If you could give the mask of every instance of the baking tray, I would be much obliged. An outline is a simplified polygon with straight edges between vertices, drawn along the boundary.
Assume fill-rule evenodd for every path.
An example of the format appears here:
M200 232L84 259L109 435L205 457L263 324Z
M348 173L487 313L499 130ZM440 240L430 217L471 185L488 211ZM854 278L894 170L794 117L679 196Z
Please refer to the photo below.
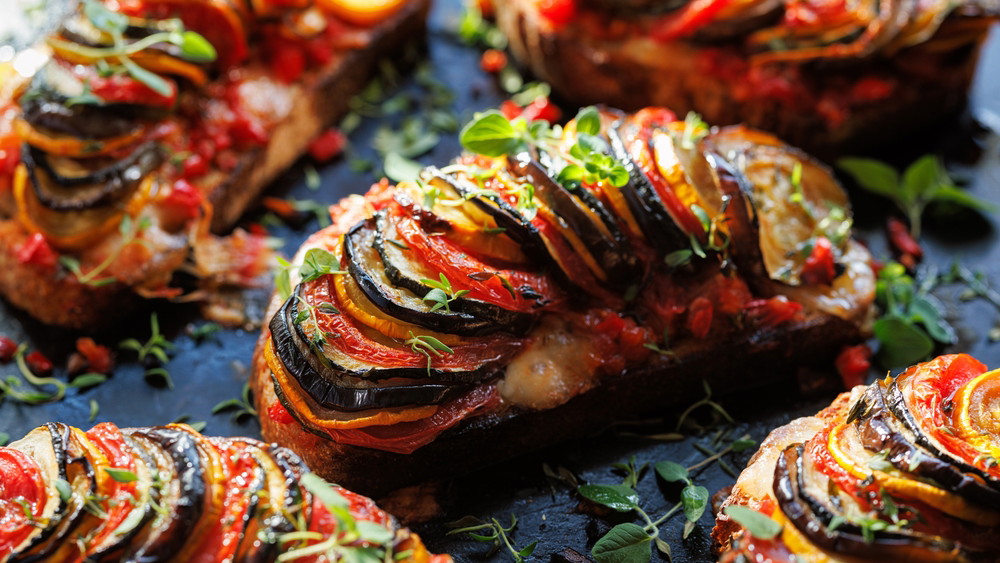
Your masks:
M593 542L619 521L639 521L632 516L599 513L580 499L565 482L546 475L564 468L582 482L615 483L622 481L611 465L635 458L637 465L668 460L691 466L707 457L698 447L712 446L717 430L689 431L683 441L665 441L647 436L672 432L679 408L637 417L624 412L621 418L634 420L600 434L528 455L466 477L420 489L388 502L404 515L428 521L414 525L433 551L453 553L458 561L511 560L505 549L491 554L489 544L477 543L460 534L448 536L446 522L468 515L508 523L511 514L520 522L510 538L520 548L538 539L531 561L573 560L571 550L588 556ZM0 429L15 439L46 421L59 421L84 427L103 420L126 426L165 424L182 416L207 423L206 434L259 436L259 425L251 416L235 421L229 412L211 413L217 403L240 396L258 331L222 330L199 342L188 334L203 323L196 307L158 303L125 319L96 340L113 347L124 338L148 338L150 313L157 313L163 331L176 346L167 367L173 379L174 389L150 384L128 352L118 352L119 361L111 381L84 391L71 389L64 401L31 407L5 400L0 406ZM903 164L929 151L943 153L955 175L968 181L969 192L1000 205L1000 127L1000 34L996 28L983 53L968 111L907 144L890 147L876 157ZM493 77L479 69L480 50L464 45L454 33L462 9L460 0L438 0L431 16L425 64L435 79L451 87L459 124L468 120L475 111L497 106L504 98ZM322 167L304 159L274 183L267 195L330 203L348 194L364 192L376 178L372 172L357 173L351 165L355 158L378 160L370 143L382 124L397 127L405 112L364 120L351 136L353 158L342 157ZM996 217L973 214L927 223L923 240L925 252L924 267L948 268L955 260L1000 281L1000 245L996 244ZM829 388L806 395L787 387L763 389L755 394L719 400L738 422L729 426L729 439L746 434L759 442L770 429L797 416L814 413L828 403L837 390ZM1000 344L991 343L987 333L1000 322L998 310L984 301L963 302L960 287L945 287L937 291L958 334L958 343L943 351L969 351L989 365L1000 366ZM78 335L41 325L0 303L0 334L29 343L63 367ZM671 544L674 562L713 560L710 535L713 520L709 509L686 539L682 539L683 517L678 515L662 526L661 537ZM858 234L881 259L890 257L882 227L890 204L867 194L852 192ZM648 469L638 484L643 509L655 518L677 502L680 488L663 482ZM735 481L719 464L711 464L692 475L713 494ZM284 241L284 252L290 255L317 225L314 220L297 228L274 226L270 232ZM461 150L454 134L442 134L440 143L420 161L425 163L444 164ZM401 75L398 88L413 109L418 107L425 92L412 72ZM724 457L730 467L742 468L754 449ZM249 295L250 309L259 311L267 295L264 290ZM318 190L310 178L314 165L321 179ZM90 421L92 399L101 407L94 421ZM694 419L706 423L706 409L698 410ZM251 212L247 221L260 220L263 211ZM0 368L0 376L14 372L10 365Z

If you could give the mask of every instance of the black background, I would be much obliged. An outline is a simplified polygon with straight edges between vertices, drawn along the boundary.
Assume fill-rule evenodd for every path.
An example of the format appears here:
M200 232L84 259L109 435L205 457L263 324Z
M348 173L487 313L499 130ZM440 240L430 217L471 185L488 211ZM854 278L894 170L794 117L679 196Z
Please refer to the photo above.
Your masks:
M689 466L704 458L693 443L709 444L713 435L693 436L681 442L665 443L633 436L670 430L676 411L651 414L666 422L629 425L553 449L532 454L487 471L437 486L434 501L442 506L439 518L416 526L432 550L452 553L460 560L483 560L489 546L445 534L444 522L468 515L498 518L505 523L513 513L521 521L512 538L518 547L540 540L532 560L544 561L568 547L587 554L594 541L615 523L632 519L599 517L579 505L579 498L563 485L545 478L542 463L570 468L582 481L616 483L622 479L609 466L635 456L640 464L668 459ZM121 321L119 328L96 339L113 347L124 337L148 338L148 313L157 310L164 330L177 347L167 367L176 385L172 390L148 384L129 353L123 353L111 381L86 391L71 390L62 402L30 407L5 400L0 407L0 429L16 439L41 423L55 420L88 428L91 398L101 406L96 422L111 421L123 426L164 424L186 414L194 421L207 421L206 434L259 436L259 424L250 417L237 424L227 413L210 414L214 404L240 395L257 332L226 329L198 345L185 331L202 324L195 307L160 303ZM944 154L955 177L967 180L971 193L1000 204L1000 137L986 129L1000 129L1000 35L997 30L984 52L968 112L906 145L891 147L878 156L902 164L930 151ZM503 98L493 77L479 70L480 51L462 44L453 33L461 11L460 0L439 1L432 12L427 57L436 77L454 90L459 123L464 123L474 111L497 106ZM925 265L947 268L955 259L1000 281L1000 245L996 244L996 216L965 215L928 220L922 242L926 252ZM747 433L759 442L772 427L825 406L834 391L803 397L787 388L766 389L755 395L721 400L740 422L731 435ZM947 287L937 290L959 335L959 342L946 351L969 351L991 366L1000 366L1000 344L989 343L987 333L1000 319L998 311L984 301L962 302L958 297L961 288ZM309 160L300 162L273 185L268 194L331 203L347 194L364 192L376 177L352 171L345 157L325 165L317 165L323 185L313 192L304 179ZM0 334L29 343L63 366L77 335L42 326L0 303ZM664 524L662 537L671 543L675 562L712 560L710 534L712 519L709 509L686 541L680 537L684 517L679 515ZM853 192L858 236L869 244L877 258L888 258L883 227L889 204L866 194ZM655 519L678 500L679 488L660 482L649 470L639 484L643 508ZM381 121L398 123L402 114L367 120L350 137L359 156L376 158L369 141ZM285 227L270 230L284 241L284 252L290 255L316 226L315 221L297 230ZM460 151L454 135L443 134L441 143L421 162L443 164ZM694 477L713 493L734 481L715 464ZM750 456L752 450L726 458L738 471ZM402 88L414 94L414 108L420 93L412 77L404 77ZM0 376L15 372L13 366L0 367ZM640 419L637 415L622 412L622 419ZM503 550L492 559L510 559ZM260 304L264 292L251 298ZM247 219L258 219L259 210Z

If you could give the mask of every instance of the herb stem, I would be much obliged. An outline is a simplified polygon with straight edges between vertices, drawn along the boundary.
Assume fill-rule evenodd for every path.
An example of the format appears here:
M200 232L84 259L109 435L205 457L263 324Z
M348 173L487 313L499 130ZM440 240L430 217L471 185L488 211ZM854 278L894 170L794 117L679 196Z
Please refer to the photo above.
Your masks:
M662 516L656 520L650 523L650 526L657 527L661 524L667 520L682 508L682 503L678 502L669 510Z

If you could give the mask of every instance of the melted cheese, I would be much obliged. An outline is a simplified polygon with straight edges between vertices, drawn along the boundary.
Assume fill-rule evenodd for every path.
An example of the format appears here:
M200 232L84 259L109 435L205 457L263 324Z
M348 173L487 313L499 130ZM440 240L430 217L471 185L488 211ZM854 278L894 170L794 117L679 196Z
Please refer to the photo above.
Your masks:
M519 406L535 409L548 409L564 403L573 397L591 388L595 383L595 367L580 352L588 347L587 338L574 334L565 321L548 315L536 330L529 346L508 365L505 378L498 383L498 389L506 402Z

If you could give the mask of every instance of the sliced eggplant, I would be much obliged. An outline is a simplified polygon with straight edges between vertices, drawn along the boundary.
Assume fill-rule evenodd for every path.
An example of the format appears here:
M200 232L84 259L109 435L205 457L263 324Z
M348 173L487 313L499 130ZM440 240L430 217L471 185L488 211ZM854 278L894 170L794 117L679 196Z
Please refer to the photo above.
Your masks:
M254 457L264 470L264 487L266 502L258 502L252 515L249 519L232 560L247 563L268 563L275 560L280 553L277 538L282 534L294 531L297 524L291 519L301 514L308 523L309 511L308 495L299 484L299 479L308 471L298 456L289 450L274 445L266 446L244 441Z
M380 214L376 216L376 228L373 243L384 265L385 275L393 285L407 290L416 295L426 296L433 288L423 283L423 279L438 279L438 272L430 270L421 262L412 250L398 246L388 241L399 240L394 222L388 215ZM504 330L519 334L524 333L534 322L534 315L504 308L502 306L477 299L460 297L450 301L450 308L454 311L475 317L494 324Z
M142 119L162 116L162 111L154 111L148 108L126 104L110 104L70 103L70 100L83 100L87 85L64 64L54 60L48 63L34 75L30 84L20 98L21 118L32 126L50 133L63 134L87 140L96 140L119 137L132 134L143 127Z
M825 503L815 496L807 493L807 485L804 480L802 444L794 444L783 451L778 458L774 476L773 488L779 507L792 524L815 545L830 552L845 556L871 560L936 562L977 560L977 554L950 540L903 529L870 531L872 541L867 541L860 526L848 519L831 530L832 519L836 513L831 508L833 503Z
M54 211L81 211L127 199L139 185L142 179L162 163L163 157L161 149L153 143L148 143L137 148L124 158L116 160L104 159L75 159L48 155L39 149L26 145L22 153L22 160L27 168L35 196L41 206Z
M920 446L939 460L954 467L958 471L1000 492L1000 484L986 472L949 453L946 448L925 432L921 428L908 407L906 397L909 393L906 377L900 377L893 381L884 391L885 403L895 420L912 438L914 443Z
M405 287L394 285L387 275L385 266L376 245L377 232L377 219L372 217L353 227L344 238L344 256L350 276L371 303L380 310L394 318L438 332L465 336L484 335L506 329L495 322L455 310L450 311L440 308L435 311L423 298Z
M526 265L528 260L520 245L497 226L494 218L463 197L452 184L452 179L434 167L429 167L421 173L422 183L403 182L397 185L395 195L398 202L408 208L413 216L419 219L422 227L429 232L439 232L478 257L503 265Z
M914 435L893 416L886 405L881 382L877 381L868 387L862 398L853 406L848 420L853 421L867 450L887 452L886 460L899 470L936 483L947 490L972 502L1000 511L1000 483L984 480L980 474L964 472L949 460L944 460L917 443Z
M510 168L515 174L529 178L535 188L535 197L544 203L582 242L586 251L596 263L595 276L617 289L623 289L638 282L642 275L642 267L614 218L596 196L586 189L570 190L555 180L557 166L546 152L541 152L549 164L545 166L528 153L519 153L509 160Z
M674 221L645 173L632 157L626 145L638 136L638 126L620 120L610 126L607 130L613 157L624 166L629 175L629 183L620 188L633 215L639 224L646 239L662 254L689 247L689 237Z
M132 563L143 563L169 560L180 552L195 533L195 529L204 510L208 491L203 464L197 441L192 434L173 426L123 431L134 450L144 452L159 478L157 489L154 494L158 514L136 537L122 561Z
M844 253L850 238L852 220L847 196L827 167L798 150L783 144L774 137L734 125L709 134L704 140L746 178L759 227L757 240L766 270L772 279L791 286L802 285L801 271L815 237L823 236L832 243L836 260Z
M350 411L411 405L439 404L463 387L427 381L442 380L458 383L479 381L496 373L498 368L489 362L473 370L447 372L439 369L405 368L380 366L337 352L332 346L322 351L316 350L300 324L293 322L298 313L298 298L293 295L271 319L270 328L276 354L289 374L296 380L306 393L322 407Z

